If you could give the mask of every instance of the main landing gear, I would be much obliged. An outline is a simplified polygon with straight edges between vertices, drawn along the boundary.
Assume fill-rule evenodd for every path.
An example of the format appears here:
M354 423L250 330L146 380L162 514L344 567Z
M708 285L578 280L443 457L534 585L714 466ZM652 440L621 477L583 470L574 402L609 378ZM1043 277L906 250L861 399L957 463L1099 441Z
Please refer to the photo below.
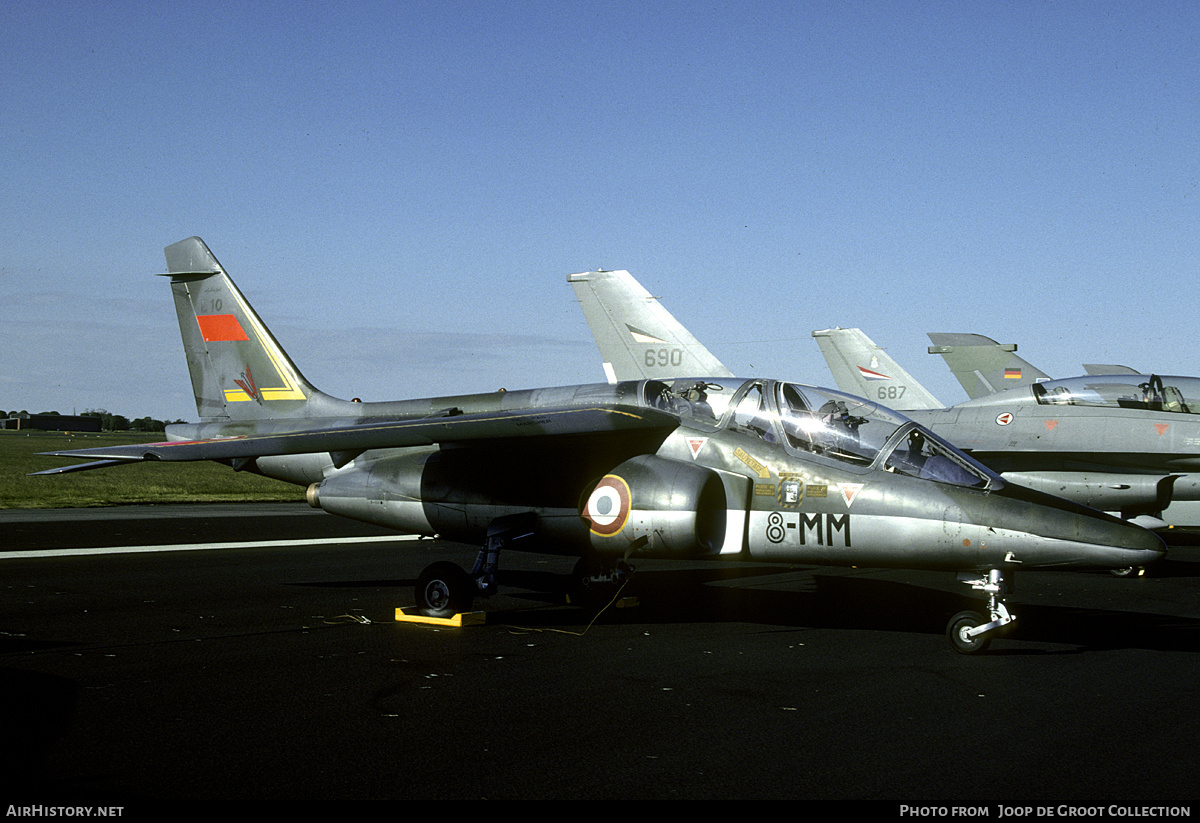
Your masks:
M627 559L616 560L599 558L593 555L586 555L579 558L572 572L572 582L568 602L590 611L597 611L608 605L632 578L635 568Z
M474 579L456 564L448 561L438 561L425 568L419 577L416 586L416 600L419 611L426 617L445 618L470 610L477 588Z
M456 564L448 561L438 561L426 567L418 578L415 592L418 610L427 617L446 618L470 610L476 596L489 596L495 593L499 551L531 536L536 522L536 514L525 513L496 518L489 524L484 545L478 554L473 570L469 574Z
M995 632L1013 623L1016 619L1008 610L1003 599L1011 590L1011 581L1006 580L1002 570L992 569L984 576L974 573L959 573L958 580L969 585L976 590L985 592L988 596L988 616L969 610L960 612L951 618L947 627L947 635L955 650L964 654L980 653L987 649Z

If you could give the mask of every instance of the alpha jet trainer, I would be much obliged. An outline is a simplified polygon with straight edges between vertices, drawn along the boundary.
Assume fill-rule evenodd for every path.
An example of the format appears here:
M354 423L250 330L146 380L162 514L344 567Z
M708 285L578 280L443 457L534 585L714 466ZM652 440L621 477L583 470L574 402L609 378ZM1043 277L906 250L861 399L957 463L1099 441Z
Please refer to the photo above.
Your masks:
M948 628L955 646L966 653L986 647L992 631L1012 621L1003 599L1003 572L1016 568L1110 567L1150 562L1164 553L1161 542L1147 531L1077 505L1012 486L927 430L881 407L841 393L781 381L724 377L646 380L373 403L346 402L319 392L303 377L199 237L166 247L168 269L201 423L172 426L164 443L52 452L94 461L66 470L96 468L123 462L213 460L305 486L310 503L328 512L397 529L481 545L480 557L470 573L442 560L431 564L418 579L416 598L423 612L438 616L468 608L475 597L492 593L501 550L517 549L579 556L603 578L635 557L721 558L967 571L989 598L989 614L963 613Z
M600 351L610 381L621 375L625 378L668 378L682 373L680 364L699 362L713 364L727 374L726 368L626 271L594 271L568 276ZM904 399L907 408L940 408L941 404L858 329L832 329L814 333L833 371L843 388L848 384L854 386L853 392L891 405ZM1126 567L1113 571L1120 574L1136 573L1138 567ZM930 426L938 419L931 416Z
M946 409L890 356L859 329L835 328L812 332L840 389L899 409L1011 481L1110 512L1151 528L1167 525L1200 525L1200 413L1200 381L1190 378L1100 376L1048 382L991 394ZM592 272L569 277L605 361L621 362L626 372L658 377L672 374L671 358L716 358L684 330L666 311L651 315L638 297L646 291L626 272ZM615 347L610 341L629 327L688 348L681 354L642 355L636 346ZM602 301L604 311L587 308Z

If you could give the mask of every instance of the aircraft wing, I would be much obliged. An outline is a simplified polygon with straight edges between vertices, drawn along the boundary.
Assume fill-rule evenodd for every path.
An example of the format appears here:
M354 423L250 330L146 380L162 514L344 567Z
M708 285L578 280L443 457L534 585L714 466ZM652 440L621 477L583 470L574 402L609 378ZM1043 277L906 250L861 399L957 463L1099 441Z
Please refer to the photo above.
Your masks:
M811 332L819 345L836 383L840 389L881 403L898 411L925 409L942 409L943 405L880 347L859 329L833 328Z
M735 376L626 271L592 271L568 276L602 356L605 373L609 383L627 380L689 376L730 377Z
M407 420L365 420L360 424L291 431L272 432L200 440L150 443L45 452L52 456L91 458L95 461L33 473L42 476L148 460L172 461L241 460L264 456L329 452L340 466L367 450L444 444L496 442L567 435L596 435L614 432L657 429L668 433L678 425L678 420L670 415L637 406L610 406L545 408L429 417Z
M1001 344L990 338L975 334L945 333L927 333L933 344L928 350L930 354L940 354L971 399L1047 380L1049 376L1015 354L1018 347L1014 344Z

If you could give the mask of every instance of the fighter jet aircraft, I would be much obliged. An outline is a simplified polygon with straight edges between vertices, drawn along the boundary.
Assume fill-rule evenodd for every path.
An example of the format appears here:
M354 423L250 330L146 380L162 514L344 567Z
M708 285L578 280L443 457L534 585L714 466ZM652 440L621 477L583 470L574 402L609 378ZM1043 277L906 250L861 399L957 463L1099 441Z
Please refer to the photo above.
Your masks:
M966 611L952 617L946 632L958 650L970 653L986 647L993 631L1013 622L1005 603L1006 575L1015 569L1107 567L1146 563L1163 555L1163 545L1151 532L1072 503L1011 485L931 432L881 407L841 393L777 380L700 377L634 381L372 403L339 400L320 392L305 379L202 241L191 237L164 250L201 422L170 427L169 442L51 452L94 461L65 470L97 468L123 462L213 460L305 486L310 505L349 518L483 546L472 573L444 561L432 562L416 583L417 604L429 616L465 610L477 596L494 592L499 554L507 548L581 556L581 577L598 582L626 572L628 561L639 557L714 558L953 570L988 597L987 615Z
M943 405L914 378L862 332L856 328L833 328L812 332L839 387L854 385L855 391L870 399L877 400L899 411L939 408Z
M1001 344L990 338L976 334L928 333L933 345L928 348L928 353L941 355L970 398L974 399L1004 390L1022 387L1050 380L1049 376L1016 354L1016 344ZM1083 364L1087 375L1135 375L1140 373L1127 366L1112 364Z
M608 353L602 367L609 382L678 375L734 376L627 271L597 271L569 275L568 280L572 285L587 322L602 352Z
M927 333L933 344L928 350L930 354L940 354L971 399L1009 389L1025 387L1047 380L1049 376L1016 354L1016 344L1000 344L981 335L946 333Z
M813 332L837 385L847 390L866 392L867 397L881 401L900 411L945 408L944 404L935 397L879 346L859 329L832 328ZM1015 354L1016 344L1002 344L981 335L928 333L934 344L928 348L929 353L942 355L952 372L972 399L1049 380L1049 376ZM1116 365L1084 364L1088 374L1137 374L1131 368Z
M1120 373L1053 380L1018 358L1006 360L1000 369L1020 370L1022 377L1040 377L1022 387L986 393L946 409L907 409L906 415L926 425L1009 480L1136 520L1149 527L1200 525L1200 391L1200 382L1197 378ZM993 355L990 368L958 372L965 388L975 379L977 386L1004 379ZM860 331L881 371L901 370L897 364ZM869 391L869 384L850 375L837 383L845 391ZM937 353L964 337L934 335ZM852 362L862 362L861 342L841 355ZM968 361L955 361L963 369Z
M1120 515L1149 527L1200 524L1200 468L1200 414L1184 413L1200 410L1200 381L1189 378L1131 380L1114 376L1039 383L1025 389L1005 391L946 408L858 328L813 331L840 389L899 409L1013 482ZM634 324L665 340L678 332L659 325L640 311L638 301L622 300L619 290L612 291L607 316L613 324ZM610 346L601 357L615 362L624 355ZM666 314L663 324L678 323Z

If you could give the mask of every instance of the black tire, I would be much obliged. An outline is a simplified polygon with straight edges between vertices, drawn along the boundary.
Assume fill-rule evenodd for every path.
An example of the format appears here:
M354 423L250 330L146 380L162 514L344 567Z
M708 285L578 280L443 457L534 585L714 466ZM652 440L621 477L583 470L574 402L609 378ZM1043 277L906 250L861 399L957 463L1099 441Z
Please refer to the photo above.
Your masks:
M592 610L597 607L596 603L601 595L601 590L607 586L588 583L586 579L601 572L601 566L597 559L591 556L586 555L580 557L574 566L571 576L568 594L568 602L572 605Z
M980 614L972 611L963 611L950 618L947 629L947 635L955 650L963 654L973 654L980 653L986 650L990 644L991 638L987 635L975 637L968 637L964 635L965 631L976 627L986 622Z
M604 568L601 562L595 557L591 555L582 555L577 560L573 568L571 577L573 587L577 589L585 586L584 580L591 576L601 573Z
M429 566L420 574L416 587L416 599L418 608L422 614L428 617L447 618L470 609L473 600L470 578L460 567L450 561L438 561Z
M569 594L569 604L582 608L586 611L593 612L600 610L611 602L619 587L611 582L586 582L589 577L609 574L613 571L612 560L605 561L593 555L585 555L580 557L573 569Z
M1144 569L1143 567L1127 567L1119 569L1111 569L1110 574L1119 578L1134 578L1142 576Z

